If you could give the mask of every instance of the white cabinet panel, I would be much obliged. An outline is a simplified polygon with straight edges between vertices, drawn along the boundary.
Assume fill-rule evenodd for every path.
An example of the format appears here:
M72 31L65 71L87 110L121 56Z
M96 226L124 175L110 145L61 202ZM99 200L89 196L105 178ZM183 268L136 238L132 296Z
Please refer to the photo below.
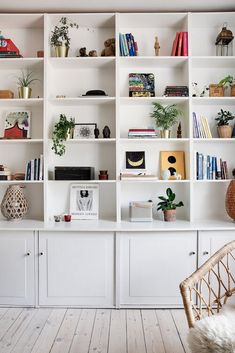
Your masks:
M40 296L39 301L41 305L93 305L113 306L113 273L114 269L113 258L113 233L104 233L106 234L91 232L82 233L66 232L42 232L40 235L39 258L39 267L40 271L39 280Z
M126 304L140 305L147 304L155 306L160 305L164 305L175 306L182 305L179 289L179 285L182 280L193 272L196 268L196 256L197 236L196 232L160 232L152 233L143 232L139 233L120 233L120 275L121 279L120 288L121 292L120 299L120 304Z
M35 305L34 263L34 236L33 232L13 231L1 231L0 236L0 305Z

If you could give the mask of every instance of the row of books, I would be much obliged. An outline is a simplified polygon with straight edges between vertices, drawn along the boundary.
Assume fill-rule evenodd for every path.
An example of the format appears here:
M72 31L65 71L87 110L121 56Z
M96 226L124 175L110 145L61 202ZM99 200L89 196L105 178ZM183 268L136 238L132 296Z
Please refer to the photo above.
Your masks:
M188 88L187 86L166 86L164 93L164 96L171 97L179 96L180 97L188 97L189 93Z
M26 163L25 178L25 180L42 180L44 179L43 160L43 155L40 155L40 157L31 160Z
M127 33L125 34L119 33L119 39L120 55L123 56L137 56L138 54L138 48L137 43L134 39L134 35L133 37L132 33Z
M128 138L153 138L157 137L156 131L157 130L149 128L151 129L129 129L128 134Z
M172 46L171 56L188 56L188 32L177 32Z
M197 116L195 112L193 112L193 137L196 138L212 138L211 130L210 129L207 118L203 116Z
M222 160L221 158L213 157L215 156L205 155L201 153L197 152L196 153L196 179L199 180L214 180L229 179L228 175L227 162Z

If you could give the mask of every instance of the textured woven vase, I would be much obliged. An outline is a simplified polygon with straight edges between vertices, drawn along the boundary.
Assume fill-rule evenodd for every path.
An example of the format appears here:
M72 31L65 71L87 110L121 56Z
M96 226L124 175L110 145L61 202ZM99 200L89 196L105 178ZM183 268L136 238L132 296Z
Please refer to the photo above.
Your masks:
M227 190L226 195L225 204L226 210L230 218L231 217L234 221L235 219L235 180L232 180L229 185Z
M1 211L4 217L11 221L16 220L20 220L24 217L28 210L28 204L24 194L20 185L13 185L8 187L2 201L1 206Z

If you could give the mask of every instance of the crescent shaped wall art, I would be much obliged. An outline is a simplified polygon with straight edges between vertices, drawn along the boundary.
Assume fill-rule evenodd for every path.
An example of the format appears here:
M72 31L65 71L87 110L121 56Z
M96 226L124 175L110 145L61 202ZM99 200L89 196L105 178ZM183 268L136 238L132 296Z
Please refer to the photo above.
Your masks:
M127 151L126 154L126 168L129 169L145 169L145 152L143 151Z

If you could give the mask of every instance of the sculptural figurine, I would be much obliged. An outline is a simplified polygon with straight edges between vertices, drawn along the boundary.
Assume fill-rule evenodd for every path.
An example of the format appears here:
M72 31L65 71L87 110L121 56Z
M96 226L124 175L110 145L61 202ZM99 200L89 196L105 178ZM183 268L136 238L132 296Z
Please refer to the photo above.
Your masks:
M162 170L161 175L162 179L164 180L168 180L170 178L171 174L172 173L168 170L170 169L164 169L166 170Z
M94 134L96 139L99 137L99 133L100 133L98 128L96 127L94 130Z
M160 54L160 45L157 35L155 38L154 50L155 48L155 56L159 56Z
M105 126L103 130L103 138L110 138L110 130L108 126Z
M182 138L182 130L181 123L180 121L177 129L177 138Z

